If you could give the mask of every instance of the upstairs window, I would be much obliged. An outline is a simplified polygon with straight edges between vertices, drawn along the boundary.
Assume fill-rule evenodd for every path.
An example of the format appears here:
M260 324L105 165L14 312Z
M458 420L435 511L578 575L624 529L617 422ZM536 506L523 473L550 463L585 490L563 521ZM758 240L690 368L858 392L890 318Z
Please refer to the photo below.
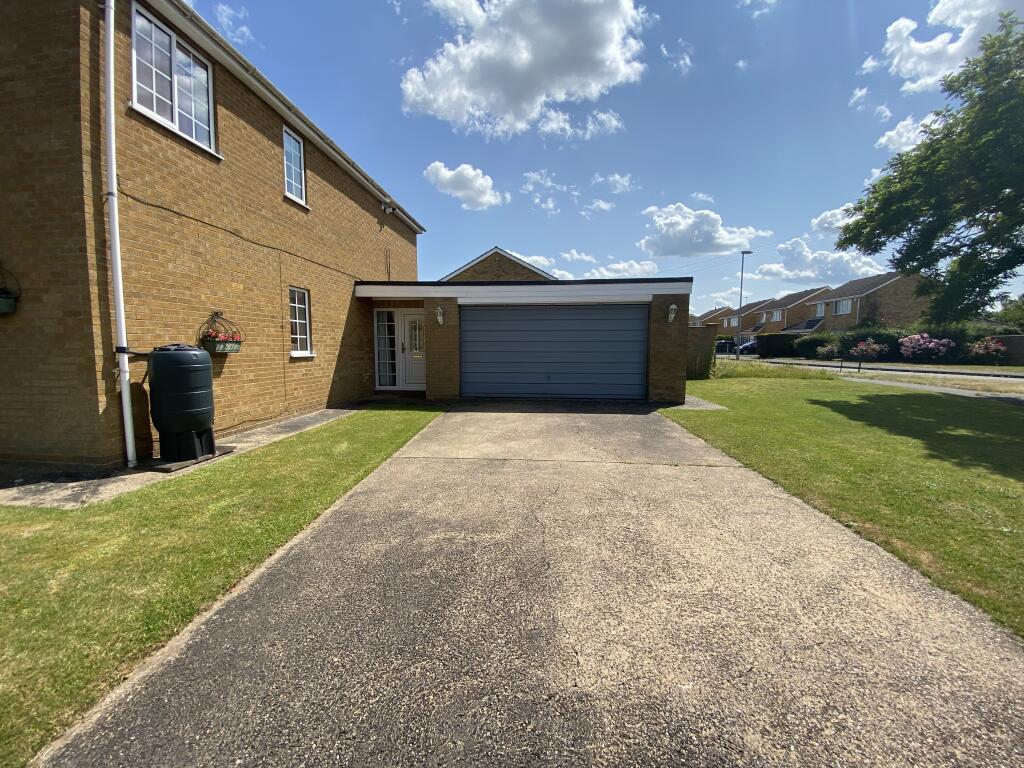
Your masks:
M767 318L767 314L766 312L762 312L761 314L760 312L760 318L759 322L762 323L766 322Z
M304 175L304 147L302 139L286 127L283 131L284 165L285 195L304 205L306 201Z
M852 310L852 299L842 299L834 302L833 311L833 315L849 314Z
M772 311L771 316L771 322L777 322L782 320L782 309L777 309Z
M825 316L825 302L817 302L815 305L815 317L820 318Z
M214 141L212 114L212 79L210 64L177 38L174 34L137 7L133 16L133 106L195 143L212 150Z

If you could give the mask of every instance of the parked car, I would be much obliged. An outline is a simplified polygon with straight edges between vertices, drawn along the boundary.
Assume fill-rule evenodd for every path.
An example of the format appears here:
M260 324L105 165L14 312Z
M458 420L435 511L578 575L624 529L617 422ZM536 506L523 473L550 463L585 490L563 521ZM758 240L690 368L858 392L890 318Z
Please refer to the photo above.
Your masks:
M751 340L739 346L738 350L738 354L742 355L751 354L757 354L757 340Z
M717 340L715 350L716 354L732 354L735 349L735 343L731 340Z

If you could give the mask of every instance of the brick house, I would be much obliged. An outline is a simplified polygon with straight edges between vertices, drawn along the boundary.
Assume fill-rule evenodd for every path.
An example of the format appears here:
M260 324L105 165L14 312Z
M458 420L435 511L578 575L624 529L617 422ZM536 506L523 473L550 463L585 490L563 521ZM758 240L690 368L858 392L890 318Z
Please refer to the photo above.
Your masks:
M725 307L717 307L690 319L690 326L702 326L713 323L720 324L725 316L735 313L735 309L727 306Z
M884 326L906 326L920 321L929 308L929 299L917 294L917 289L923 279L919 275L890 272L878 275L856 279L825 293L814 296L807 302L812 318L821 318L814 330L841 332L868 322Z
M733 310L733 313L720 316L722 332L733 336L736 343L741 344L751 340L755 334L761 330L760 315L759 310L772 300L765 299L751 302L743 305L737 310Z
M530 301L522 286L543 286L533 301L640 307L631 313L614 307L603 317L550 317L549 323L630 328L613 351L643 356L644 397L682 399L686 353L661 344L685 346L686 322L647 324L647 318L688 311L689 283L683 280L598 286L583 280L572 288L507 255L478 259L443 284L449 288L410 295L416 283L418 222L182 0L120 1L115 6L113 79L120 247L127 347L142 351L173 342L196 343L198 326L216 309L243 328L247 337L240 354L213 356L217 434L396 390L387 377L405 369L382 356L409 354L408 340L417 342L426 381L416 381L414 360L401 387L446 397L460 394L459 304ZM104 7L84 0L17 1L1 33L3 102L0 227L0 259L23 287L16 313L0 317L0 349L9 363L0 379L0 459L119 464L126 453L115 340L115 292L105 153L106 84ZM130 366L135 447L141 459L153 453L157 439L149 418L145 359L135 357ZM630 397L636 392L637 371L613 354L612 363L629 370ZM406 286L392 295L379 295L381 285ZM547 382L575 375L541 371ZM428 323L443 306L447 322ZM513 293L489 290L499 280Z
M757 333L777 333L782 332L788 327L804 323L810 319L814 309L807 301L830 290L827 286L823 286L789 294L761 306L756 312L757 325L761 326Z

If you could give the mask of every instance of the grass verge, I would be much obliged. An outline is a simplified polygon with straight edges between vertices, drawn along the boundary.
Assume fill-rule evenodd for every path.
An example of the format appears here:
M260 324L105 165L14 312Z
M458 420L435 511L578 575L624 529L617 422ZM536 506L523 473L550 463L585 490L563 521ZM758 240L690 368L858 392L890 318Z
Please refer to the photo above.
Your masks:
M718 379L752 378L761 379L833 379L835 375L825 369L807 367L775 365L759 362L718 359L715 363L713 374L713 378Z
M113 499L74 510L0 506L0 766L21 765L87 709L141 659L181 630L194 616L296 534L427 425L440 410L425 406L372 408L246 454Z
M960 389L1000 394L1024 395L1024 379L1012 379L939 375L905 374L876 371L865 371L861 373L842 374L851 378L863 378Z
M689 382L688 393L727 407L725 411L665 410L666 416L925 573L937 583L965 598L1024 636L1024 445L1024 408L998 402L844 381L806 381L735 378Z

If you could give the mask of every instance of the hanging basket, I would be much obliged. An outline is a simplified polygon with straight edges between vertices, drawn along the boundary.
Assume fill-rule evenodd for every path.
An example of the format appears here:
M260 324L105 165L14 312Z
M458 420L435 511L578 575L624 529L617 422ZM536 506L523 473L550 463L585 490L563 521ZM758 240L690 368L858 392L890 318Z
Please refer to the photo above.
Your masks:
M244 330L235 323L225 318L222 311L215 311L209 317L199 328L198 337L198 343L211 354L231 354L240 352L245 338Z
M17 302L21 295L21 287L14 275L0 264L0 315L10 314L14 313L17 307Z

